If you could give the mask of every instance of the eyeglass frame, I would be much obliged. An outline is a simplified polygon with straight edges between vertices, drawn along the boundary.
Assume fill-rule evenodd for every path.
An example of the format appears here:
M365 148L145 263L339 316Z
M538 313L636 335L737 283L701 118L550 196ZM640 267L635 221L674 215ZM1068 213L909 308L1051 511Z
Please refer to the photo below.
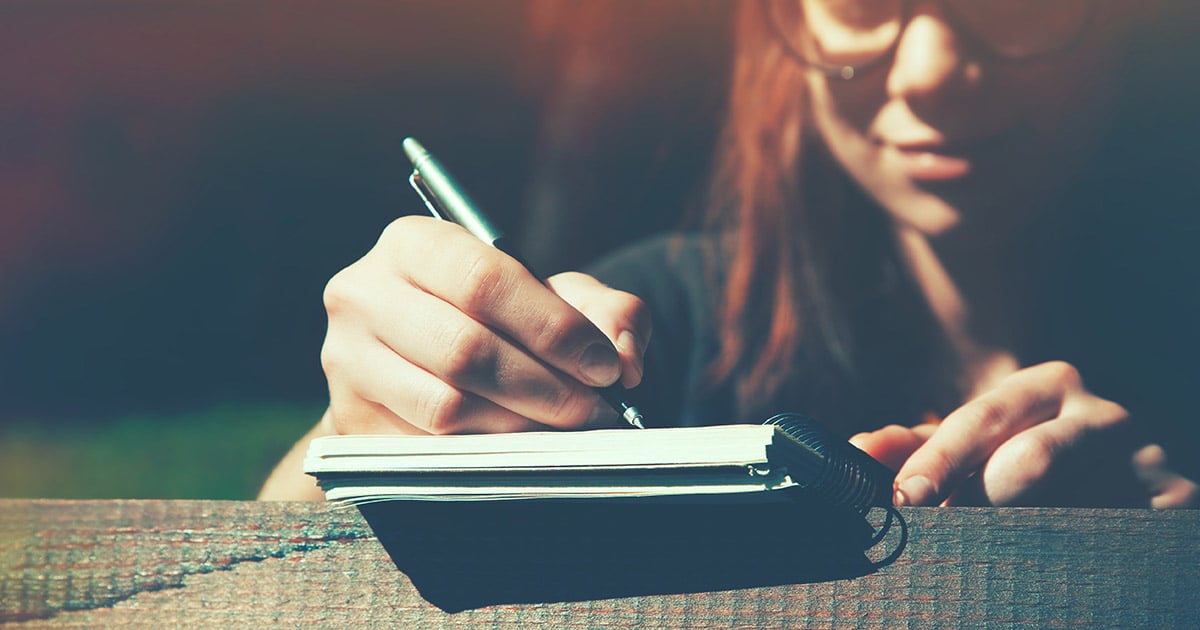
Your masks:
M810 60L796 47L778 22L775 11L770 6L771 0L760 0L760 6L764 18L777 41L787 55L802 66L816 70L830 78L839 78L846 81L853 80L862 73L882 64L886 60L894 56L906 27L912 16L912 6L915 0L901 0L900 27L893 42L885 49L879 52L877 57L864 63L855 65L832 65ZM1078 45L1090 29L1095 17L1097 4L1096 0L1085 0L1086 12L1075 35L1062 46L1028 56L1010 57L996 51L973 32L951 8L946 5L946 0L932 0L940 6L946 21L956 33L973 43L973 47L989 59L1014 64L1030 63L1052 56L1067 53Z

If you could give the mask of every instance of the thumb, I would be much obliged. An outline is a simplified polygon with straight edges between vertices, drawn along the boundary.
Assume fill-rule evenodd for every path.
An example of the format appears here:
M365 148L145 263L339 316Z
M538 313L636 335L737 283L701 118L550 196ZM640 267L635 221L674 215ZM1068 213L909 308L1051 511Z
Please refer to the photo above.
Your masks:
M548 278L547 283L556 294L586 317L612 342L620 357L621 369L620 384L629 389L639 384L642 378L645 351L651 336L652 326L648 308L642 300L635 295L608 287L589 275L577 272L564 272Z
M874 431L856 434L849 439L851 444L870 455L893 471L899 470L904 463L920 446L924 444L936 429L936 424L923 424L911 428L893 424Z

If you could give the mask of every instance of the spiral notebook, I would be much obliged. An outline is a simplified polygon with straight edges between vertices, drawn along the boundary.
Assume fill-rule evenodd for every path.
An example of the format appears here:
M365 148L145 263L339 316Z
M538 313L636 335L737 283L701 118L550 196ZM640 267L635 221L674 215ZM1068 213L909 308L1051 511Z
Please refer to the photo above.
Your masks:
M738 424L706 427L633 429L443 436L374 435L322 437L312 441L304 463L305 472L316 477L328 500L354 504L392 500L436 501L699 496L758 501L783 500L792 488L822 489L837 483L837 501L860 509L878 503L877 486L891 481L878 479L888 472L871 459L843 442L857 456L850 458L825 458L829 446L774 425Z
M781 414L762 423L690 428L625 429L452 436L340 436L314 439L304 464L331 501L357 506L394 562L427 600L448 612L511 602L579 601L660 593L702 592L855 577L896 559L906 545L906 526L890 504L891 471L799 414Z

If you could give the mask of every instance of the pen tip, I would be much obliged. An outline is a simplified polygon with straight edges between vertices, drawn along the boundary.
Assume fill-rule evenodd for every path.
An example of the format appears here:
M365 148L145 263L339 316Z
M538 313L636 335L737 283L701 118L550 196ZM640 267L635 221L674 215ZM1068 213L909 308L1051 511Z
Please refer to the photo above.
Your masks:
M622 415L623 419L630 425L639 429L645 429L643 422L643 416L637 408L632 406L628 406Z
M427 151L414 137L406 137L402 142L402 146L408 158L415 164L420 159L428 155Z

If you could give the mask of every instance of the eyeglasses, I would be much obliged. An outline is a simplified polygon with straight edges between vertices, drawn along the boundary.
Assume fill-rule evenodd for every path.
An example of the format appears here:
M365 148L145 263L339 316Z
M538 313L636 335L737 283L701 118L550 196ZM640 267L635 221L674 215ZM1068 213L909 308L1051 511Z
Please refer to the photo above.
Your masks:
M766 19L787 54L802 64L831 76L849 80L886 59L893 53L912 12L912 0L760 0ZM1078 43L1095 13L1095 0L938 0L945 20L982 53L1001 60L1024 62L1067 51Z

